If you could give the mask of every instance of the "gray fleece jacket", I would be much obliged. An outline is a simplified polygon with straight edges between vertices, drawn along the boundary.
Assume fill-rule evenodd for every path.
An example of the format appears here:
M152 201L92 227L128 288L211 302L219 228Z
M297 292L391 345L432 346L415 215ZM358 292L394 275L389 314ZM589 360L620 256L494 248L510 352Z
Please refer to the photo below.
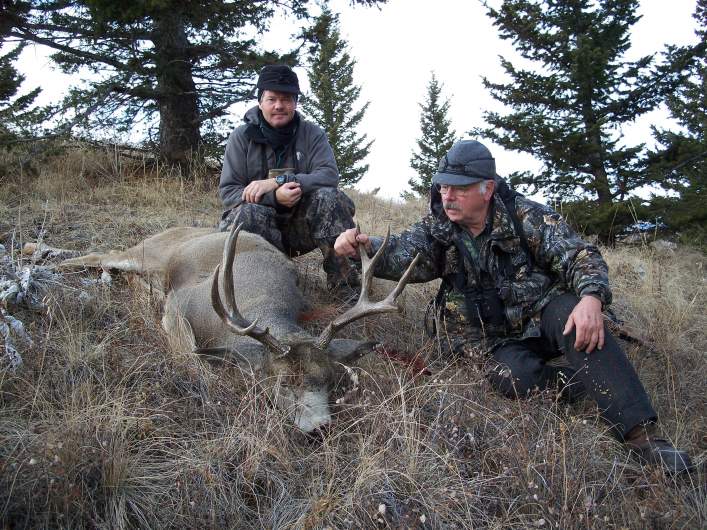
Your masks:
M244 188L252 181L267 178L269 169L275 169L275 154L272 148L259 132L260 119L257 105L247 111L244 117L244 123L232 132L227 143L219 186L219 193L225 208L230 209L242 204L241 195ZM323 130L315 124L301 118L295 137L294 144L288 148L280 168L292 167L304 194L326 187L337 187L339 174L332 149ZM276 203L274 190L263 197L261 204L276 207Z

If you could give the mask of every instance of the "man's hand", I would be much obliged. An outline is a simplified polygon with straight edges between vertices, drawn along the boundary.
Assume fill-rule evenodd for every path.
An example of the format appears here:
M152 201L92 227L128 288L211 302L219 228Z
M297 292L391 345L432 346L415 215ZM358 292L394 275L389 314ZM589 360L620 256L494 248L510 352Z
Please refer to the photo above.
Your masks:
M359 258L358 247L360 244L364 245L367 251L370 251L371 247L368 235L359 232L357 228L353 228L345 231L340 234L335 242L334 247L335 253L340 256L345 256L355 258Z
M242 200L249 203L259 203L264 195L278 188L278 186L274 179L267 179L263 180L256 180L249 183L244 189L242 193Z
M562 335L569 335L575 327L576 329L576 338L574 346L576 350L591 353L596 348L600 350L604 347L604 326L602 312L602 304L600 300L592 296L587 295L582 297L569 316Z
M278 187L275 194L276 200L280 205L290 208L294 206L301 198L302 194L300 183L296 182L288 182Z

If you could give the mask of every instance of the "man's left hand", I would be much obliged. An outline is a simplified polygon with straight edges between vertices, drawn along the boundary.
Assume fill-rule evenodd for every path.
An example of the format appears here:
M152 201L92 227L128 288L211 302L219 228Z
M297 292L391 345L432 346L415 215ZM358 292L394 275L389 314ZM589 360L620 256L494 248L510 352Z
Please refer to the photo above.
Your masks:
M275 179L266 179L264 180L256 180L249 183L244 189L241 197L243 201L250 203L259 203L264 195L278 188L278 185L275 181Z
M297 182L288 182L278 187L275 196L277 202L282 205L289 208L295 206L302 196L302 192L300 184Z
M571 333L573 329L576 329L576 338L574 346L576 350L590 353L596 348L600 350L604 347L604 325L602 313L602 304L600 300L592 296L587 295L582 297L569 316L562 335L567 335Z

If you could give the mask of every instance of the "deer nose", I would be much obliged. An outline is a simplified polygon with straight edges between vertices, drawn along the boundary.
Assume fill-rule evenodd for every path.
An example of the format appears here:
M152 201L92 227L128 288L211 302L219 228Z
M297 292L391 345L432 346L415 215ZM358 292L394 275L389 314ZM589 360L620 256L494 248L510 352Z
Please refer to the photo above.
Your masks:
M313 445L318 445L322 443L328 437L330 432L332 428L331 423L327 423L311 431L304 433L306 441Z

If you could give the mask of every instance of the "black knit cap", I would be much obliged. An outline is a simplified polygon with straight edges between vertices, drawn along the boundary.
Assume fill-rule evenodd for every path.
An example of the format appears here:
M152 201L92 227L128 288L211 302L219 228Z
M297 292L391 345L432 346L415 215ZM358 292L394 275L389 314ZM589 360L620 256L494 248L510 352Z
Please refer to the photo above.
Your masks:
M261 69L256 86L258 90L257 93L258 101L263 91L268 90L293 94L298 96L301 92L299 87L298 78L295 72L288 65L266 65Z

